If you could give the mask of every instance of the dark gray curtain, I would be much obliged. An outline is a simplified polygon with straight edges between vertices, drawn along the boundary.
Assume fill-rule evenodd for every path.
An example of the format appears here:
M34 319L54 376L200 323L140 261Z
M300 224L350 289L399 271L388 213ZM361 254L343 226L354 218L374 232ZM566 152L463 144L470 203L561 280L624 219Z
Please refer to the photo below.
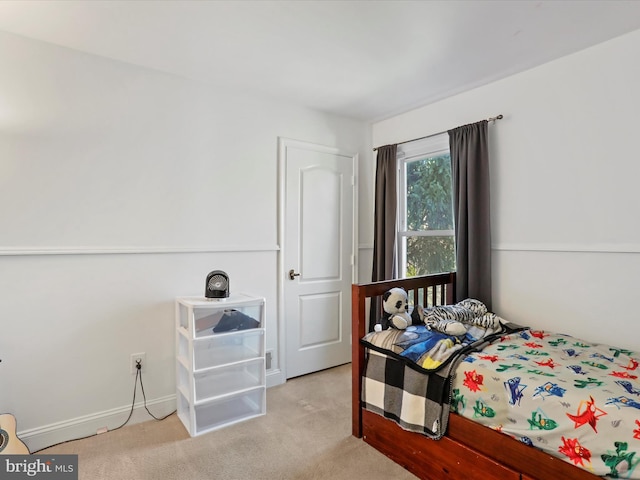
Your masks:
M398 197L396 183L396 173L398 169L396 162L397 145L386 145L378 148L378 158L376 164L376 183L373 224L374 231L373 244L373 272L371 276L371 281L390 280L396 277L396 224Z
M452 166L456 259L456 300L459 301L469 297L481 300L491 311L491 241L488 136L488 122L484 120L473 124L462 126L449 131L450 151Z
M396 277L397 272L396 263L396 242L397 230L396 226L397 210L397 166L396 161L397 145L388 145L377 148L377 158L375 184L374 223L374 235L372 281L390 280ZM381 306L371 304L370 330L381 317Z

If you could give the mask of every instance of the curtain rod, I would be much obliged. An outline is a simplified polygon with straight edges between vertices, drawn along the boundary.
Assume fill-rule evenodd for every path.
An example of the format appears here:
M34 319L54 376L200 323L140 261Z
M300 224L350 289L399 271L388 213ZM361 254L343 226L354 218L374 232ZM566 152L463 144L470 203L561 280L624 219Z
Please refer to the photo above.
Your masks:
M443 134L448 132L448 130L444 131L425 136L401 142L398 142L397 145L399 145L415 141L424 139ZM494 117L487 118L486 121L490 122L494 122L497 120L503 119L503 116L504 115L500 114ZM375 147L372 151L377 151L379 147Z

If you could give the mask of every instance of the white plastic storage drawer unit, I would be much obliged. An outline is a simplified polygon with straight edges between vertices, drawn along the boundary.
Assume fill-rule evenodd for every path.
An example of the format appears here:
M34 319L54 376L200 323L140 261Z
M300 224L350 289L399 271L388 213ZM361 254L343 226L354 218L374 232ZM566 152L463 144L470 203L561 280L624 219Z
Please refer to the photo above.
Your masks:
M176 299L176 357L177 403L178 415L192 437L197 435L266 413L265 326L265 299L237 293L225 299L208 299L204 297L180 297Z

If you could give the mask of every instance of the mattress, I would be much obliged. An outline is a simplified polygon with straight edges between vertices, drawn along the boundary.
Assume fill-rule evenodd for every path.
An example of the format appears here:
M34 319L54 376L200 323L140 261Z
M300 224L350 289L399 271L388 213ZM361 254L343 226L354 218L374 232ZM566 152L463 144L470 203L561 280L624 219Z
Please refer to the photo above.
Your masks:
M452 394L451 409L461 415L519 440L600 476L640 479L640 371L639 367L640 353L607 345L589 342L562 334L528 329L504 336L477 352L469 353L459 365L452 380Z

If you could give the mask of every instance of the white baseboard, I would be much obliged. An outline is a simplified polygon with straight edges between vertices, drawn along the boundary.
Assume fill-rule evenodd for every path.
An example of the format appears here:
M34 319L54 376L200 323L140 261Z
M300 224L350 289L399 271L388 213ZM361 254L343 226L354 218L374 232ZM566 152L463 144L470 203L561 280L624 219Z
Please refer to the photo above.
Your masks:
M106 434L124 423L131 410L131 405L76 418L28 430L17 432L17 436L24 442L32 453L59 443L95 435L100 430L106 428L108 432L100 434ZM176 394L147 401L147 406L154 416L161 418L176 410ZM144 408L144 402L137 402L127 426L151 420L153 419ZM267 388L285 383L284 373L279 368L267 373L266 382Z
M283 370L278 369L274 369L268 372L266 378L266 387L268 388L279 385L284 384L286 381ZM267 405L267 413L268 411L268 403Z
M80 417L28 430L17 432L18 437L25 443L31 452L35 452L53 445L93 435L97 433L99 429L107 428L107 432L116 428L124 423L131 410L131 405ZM176 410L176 394L147 401L147 406L154 416L161 418ZM134 404L134 409L127 426L153 419L144 408L144 401Z

